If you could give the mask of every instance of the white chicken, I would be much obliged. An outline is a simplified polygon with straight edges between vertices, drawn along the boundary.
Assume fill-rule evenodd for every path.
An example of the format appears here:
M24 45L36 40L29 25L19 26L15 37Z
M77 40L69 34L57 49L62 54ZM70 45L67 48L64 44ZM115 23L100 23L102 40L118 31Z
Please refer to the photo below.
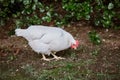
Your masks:
M56 56L55 53L59 51L64 50L70 47L74 49L76 49L77 48L79 44L78 40L75 40L71 34L60 28L54 27L50 27L39 25L35 25L31 26L26 29L17 29L16 28L15 33L17 36L21 36L25 38L25 40L26 38L30 47L31 45L31 47L35 52L40 53L41 53L43 58L41 59L48 61L52 60L51 59L47 59L45 56L45 55L49 55L51 54L54 58L52 59L57 59L57 60L61 59L65 59L64 58Z

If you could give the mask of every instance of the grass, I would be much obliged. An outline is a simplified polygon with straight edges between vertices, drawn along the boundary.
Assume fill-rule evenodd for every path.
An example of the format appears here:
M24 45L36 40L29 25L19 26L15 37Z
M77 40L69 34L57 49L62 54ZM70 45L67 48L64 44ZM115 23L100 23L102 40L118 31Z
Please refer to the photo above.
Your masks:
M91 76L88 76L91 74L91 70L89 70L89 64L91 63L90 59L89 61L85 60L87 61L83 61L81 60L76 62L68 61L69 62L63 61L59 61L51 62L47 65L51 66L51 68L45 69L38 71L40 70L33 71L34 67L33 69L29 64L29 66L27 65L25 69L24 67L25 73L32 75L32 77L33 77L37 80L78 80L76 79L80 80L79 79L83 80L83 79L87 80L87 78ZM36 74L36 75L33 74L37 73ZM85 66L86 65L88 66Z
M116 80L119 79L119 74L109 74L108 69L97 71L93 71L97 69L90 68L92 67L96 64L98 64L97 61L97 57L100 53L100 49L98 48L95 49L90 51L88 54L88 49L82 46L76 51L82 53L78 53L84 56L84 55L88 55L91 57L85 58L79 58L76 53L75 51L69 51L66 53L70 53L70 55L66 55L66 56L70 57L65 60L53 61L49 62L45 62L45 63L47 67L43 66L38 68L34 67L38 65L36 64L34 65L30 63L22 62L25 63L18 67L16 66L12 66L9 64L4 65L0 71L0 80L112 80L116 78ZM103 64L106 64L106 68L108 66L110 62L106 59L106 56L104 56L104 60Z
M28 78L29 80L29 78L37 80L75 80L73 79L78 80L87 80L91 73L91 70L89 70L89 64L92 62L87 60L85 61L82 60L74 62L72 61L54 61L49 63L48 65L52 67L40 70L35 70L35 69L32 65L28 64L22 66L22 70L21 74L18 74L14 76L12 76L8 75L12 73L11 72L7 73L5 73L3 74L7 76L6 80L9 78L16 77L16 79L14 80L22 80L20 79L26 80ZM27 75L25 76L24 77L22 73L24 73L24 75ZM4 77L5 79L5 76L1 76ZM30 77L28 77L29 74ZM13 69L12 71L14 71Z

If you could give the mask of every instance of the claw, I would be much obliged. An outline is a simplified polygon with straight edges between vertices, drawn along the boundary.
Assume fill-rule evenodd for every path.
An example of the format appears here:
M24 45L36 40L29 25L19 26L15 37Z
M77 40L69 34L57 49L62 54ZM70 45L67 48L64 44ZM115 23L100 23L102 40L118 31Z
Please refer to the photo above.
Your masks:
M50 61L54 59L50 59L46 58L44 54L42 54L42 57L44 57L40 60Z
M66 58L60 57L54 57L54 59L59 60L64 59Z
M41 60L47 61L51 61L53 59L42 58Z
M61 60L59 59L64 59L66 58L56 56L56 55L52 53L52 55L54 58L52 59Z

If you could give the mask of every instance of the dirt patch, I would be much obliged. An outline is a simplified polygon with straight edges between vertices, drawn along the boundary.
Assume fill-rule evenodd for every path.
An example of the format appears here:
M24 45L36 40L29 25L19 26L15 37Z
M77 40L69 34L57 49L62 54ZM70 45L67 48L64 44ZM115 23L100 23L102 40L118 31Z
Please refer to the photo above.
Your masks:
M58 52L57 55L62 56L66 58L66 59L62 61L65 62L77 63L82 60L93 60L93 63L89 65L89 69L93 71L91 72L96 74L100 73L103 73L114 77L109 80L119 80L120 70L120 31L113 30L99 29L94 29L93 27L85 25L83 25L84 23L83 24L79 22L80 23L69 25L68 27L64 27L64 29L71 33L74 37L80 41L80 47L75 51L69 49L65 51ZM39 58L41 58L41 55L39 55L32 50L31 49L28 45L26 40L24 38L12 36L13 37L7 36L8 30L1 29L0 31L2 32L0 35L0 68L2 69L4 69L0 71L3 73L6 72L3 70L7 69L11 68L12 69L18 70L20 69L21 71L21 67L23 67L23 65L30 64L36 68L37 70L41 70L46 69L56 68L55 64L51 66L47 64L52 64L49 62L43 61ZM102 44L98 45L93 45L90 41L88 37L88 32L94 30L96 30L98 34L99 33L102 40ZM90 78L89 79L97 80L100 74L97 77L91 74ZM61 61L61 60L59 61L54 61L52 62L60 63ZM110 78L101 78L104 80L108 80ZM61 66L62 64L57 64L57 67ZM76 67L79 68L79 66ZM15 71L18 72L20 72L19 71Z

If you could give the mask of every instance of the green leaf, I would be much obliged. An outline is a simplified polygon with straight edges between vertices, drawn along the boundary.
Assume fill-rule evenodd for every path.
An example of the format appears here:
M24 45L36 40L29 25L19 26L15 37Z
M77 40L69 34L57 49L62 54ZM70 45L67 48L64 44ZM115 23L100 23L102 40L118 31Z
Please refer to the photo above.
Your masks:
M35 4L32 6L32 10L36 10L36 5Z
M15 1L16 0L11 0L12 5Z
M32 1L33 0L23 0L23 4L26 5L30 5Z
M32 0L36 3L38 3L38 0Z
M90 15L86 15L86 18L84 19L89 20L90 19Z
M46 14L47 16L51 17L51 12L48 11Z
M97 27L100 23L100 21L99 20L95 20L95 24Z
M108 6L109 11L110 10L114 8L114 4L113 3L109 3Z
M50 22L51 21L51 17L47 16L42 17L42 20L45 21Z
M15 23L17 27L21 26L22 24L23 23L19 20L16 20Z

